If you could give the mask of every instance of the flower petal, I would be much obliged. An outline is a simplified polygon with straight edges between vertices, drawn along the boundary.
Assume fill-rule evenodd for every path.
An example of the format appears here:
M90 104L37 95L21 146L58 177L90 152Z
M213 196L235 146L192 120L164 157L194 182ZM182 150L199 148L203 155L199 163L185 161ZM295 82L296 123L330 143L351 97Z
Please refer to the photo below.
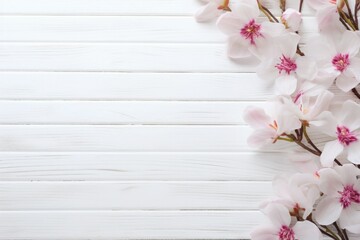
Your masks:
M355 102L351 100L349 100L344 103L339 114L340 117L341 115L341 120L340 118L341 123L352 131L354 131L360 128L360 120L359 122L360 116L360 105Z
M278 240L277 233L278 230L273 227L269 226L265 226L261 227L258 227L253 230L250 234L252 240Z
M348 147L347 145L348 156L348 160L353 163L356 164L360 164L360 140L356 141L358 142L351 143Z
M213 2L209 2L209 3L202 7L195 13L195 19L199 22L205 22L213 20L215 18L221 14L221 11L217 9L217 5Z
M316 77L317 71L317 67L316 62L306 57L298 57L296 60L297 67L296 72L298 76L306 80L312 80Z
M276 228L279 229L283 226L289 226L291 222L291 217L289 212L287 208L279 204L275 203L271 204L269 204L264 211L264 212L271 221Z
M338 220L343 209L338 199L333 197L324 197L318 204L314 213L314 216L317 222L322 225L329 225L333 223Z
M348 92L359 84L359 80L354 76L349 76L351 77L344 75L346 74L340 74L336 79L336 86L340 89L345 92Z
M265 113L264 109L258 107L250 106L244 110L244 121L248 124L253 128L263 128L267 126L271 121L270 117Z
M296 239L303 240L319 240L323 239L322 235L317 226L309 221L304 221L300 222L297 222L295 226L293 228L295 235Z
M329 196L335 197L339 196L338 192L343 190L343 185L341 177L339 175L334 169L330 168L324 168L326 169L322 169L318 172L320 177L320 182L319 186L321 191L325 194Z
M341 37L341 39L337 47L337 51L341 53L347 53L351 56L355 56L359 51L360 45L360 39L356 32L349 31L345 31Z
M230 58L235 58L233 59L242 58L246 58L251 56L251 52L250 52L246 42L240 36L233 35L228 38L228 46L227 53Z
M337 140L334 140L334 141L327 142L324 147L323 151L320 157L320 159L322 166L326 167L330 167L333 166L333 163L336 157L340 155L343 151L344 150L344 146Z
M277 78L275 82L275 86L279 93L285 95L290 95L295 92L295 91L297 87L297 80L295 76L291 74L283 74Z

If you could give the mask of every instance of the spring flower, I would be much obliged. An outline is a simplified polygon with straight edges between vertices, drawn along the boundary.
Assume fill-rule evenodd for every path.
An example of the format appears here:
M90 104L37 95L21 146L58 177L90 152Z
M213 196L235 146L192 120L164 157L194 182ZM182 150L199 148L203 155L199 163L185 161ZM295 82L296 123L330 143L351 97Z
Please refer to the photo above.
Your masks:
M326 111L319 116L318 120L313 122L313 123L319 130L336 139L326 143L324 147L323 151L320 157L321 162L324 167L331 167L335 158L343 152L347 154L347 159L351 162L356 164L360 164L360 105L348 99L343 105L339 111L336 111L336 117L330 112Z
M320 83L330 86L336 78L336 86L345 92L349 91L360 83L360 58L356 57L360 47L360 39L355 32L345 31L342 35L340 39L330 39L330 37L319 37L312 40L305 48L305 54L311 58L315 59L317 61L319 70L317 78L320 80Z
M259 14L258 4L257 1L250 0L246 1L243 1L236 6L231 12L227 12L218 19L217 26L222 32L229 36L228 41L228 56L232 58L244 58L252 55L261 56L271 42L272 37L280 35L285 29L283 25L278 23L262 22L256 21Z
M301 15L301 13L294 9L290 8L289 8L285 10L281 17L282 24L283 23L286 27L286 28L293 32L299 31L302 20Z
M315 78L317 72L316 63L305 57L297 55L297 47L300 40L300 36L294 33L287 33L276 38L276 43L273 47L271 53L263 58L262 61L257 70L258 77L268 81L275 81L275 88L280 94L289 95L295 91L298 83L298 79L304 79L311 80Z
M292 220L287 208L279 204L271 204L264 211L270 221L270 223L264 226L256 228L250 235L252 240L302 240L321 240L322 236L318 228L314 224L309 221L299 221L292 225Z
M360 182L357 177L360 175L360 170L352 164L344 164L346 165L334 167L333 169L329 168L323 169L319 171L320 179L320 190L324 193L324 197L320 201L317 206L314 215L317 222L322 225L329 225L339 220L340 227L345 229L350 225L360 224L360 221L354 221L355 217L359 216L356 210L360 210Z
M316 119L322 112L327 111L329 107L334 96L334 94L326 90L317 95L314 96L300 90L300 91L295 94L292 99L284 97L282 99L286 108L290 111L294 113L301 121L307 124L311 125L312 121Z
M251 127L255 129L248 139L248 145L259 148L264 146L268 144L275 143L283 134L288 133L292 131L301 127L301 123L293 114L282 111L282 107L279 103L275 103L267 109L270 114L269 116L262 108L254 107L248 107L244 112L244 119Z
M276 197L270 199L264 202L259 208L263 209L270 204L274 203L278 203L286 207L290 213L294 216L299 216L305 219L308 217L313 210L313 206L320 196L319 189L317 185L317 179L311 174L302 174L298 173L300 174L295 174L289 177L285 175L277 176L273 181L273 187Z
M230 9L228 5L229 4L229 0L200 0L205 3L207 4L205 5L198 10L195 15L195 19L199 22L203 22L210 21L216 18L226 11L229 11Z

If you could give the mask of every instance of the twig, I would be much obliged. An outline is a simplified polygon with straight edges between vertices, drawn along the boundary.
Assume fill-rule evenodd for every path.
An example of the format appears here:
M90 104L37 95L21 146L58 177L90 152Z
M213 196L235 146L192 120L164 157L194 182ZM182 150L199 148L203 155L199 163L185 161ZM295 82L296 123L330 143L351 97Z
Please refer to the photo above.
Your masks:
M347 240L344 235L343 232L343 231L338 225L335 221L333 224L337 230L338 231L338 235L339 235L341 239L346 240Z
M300 0L299 9L300 14L302 11L303 4L303 0Z
M352 91L359 100L360 98L360 94L355 87L354 89L353 87Z

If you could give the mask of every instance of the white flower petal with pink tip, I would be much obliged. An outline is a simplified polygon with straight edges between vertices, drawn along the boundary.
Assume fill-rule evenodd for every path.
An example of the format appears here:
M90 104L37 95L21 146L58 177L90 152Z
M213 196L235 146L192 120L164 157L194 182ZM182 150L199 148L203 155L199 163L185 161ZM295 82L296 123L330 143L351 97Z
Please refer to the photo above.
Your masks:
M259 227L253 231L252 231L250 235L252 240L289 240L321 240L322 236L320 232L314 224L308 221L297 222L295 225L291 224L291 217L287 209L283 206L279 204L273 203L266 208L264 212L269 219L272 224L264 227ZM311 239L307 238L311 235L309 234L313 235Z
M324 194L322 198L318 204L314 213L315 220L322 225L329 225L338 220L342 229L360 224L360 218L357 219L353 218L349 219L350 216L356 216L358 211L360 208L360 185L358 177L360 173L360 170L355 166L351 164L346 164L342 166L337 166L332 169L330 168L323 169L319 171L320 179L320 183L319 185L320 189Z
M218 19L217 24L218 28L230 38L229 43L228 55L232 58L241 58L248 57L250 53L258 57L268 50L268 47L272 40L272 37L282 33L285 29L283 25L278 23L260 22L257 19L259 15L259 11L257 1L242 1L238 6L232 9L232 11L224 14Z

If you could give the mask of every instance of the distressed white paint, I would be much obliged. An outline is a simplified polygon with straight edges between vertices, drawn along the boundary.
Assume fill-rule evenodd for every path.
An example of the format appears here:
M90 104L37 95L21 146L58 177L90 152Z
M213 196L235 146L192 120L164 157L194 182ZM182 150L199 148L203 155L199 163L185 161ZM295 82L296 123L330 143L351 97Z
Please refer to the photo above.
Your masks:
M0 0L0 239L62 240L169 239L237 239L248 238L251 229L265 219L256 211L258 203L271 193L271 180L276 173L293 170L282 150L289 147L281 144L275 152L256 152L247 146L246 138L250 131L241 116L246 105L264 106L264 100L272 96L272 89L255 75L256 61L230 61L225 54L224 36L215 29L214 23L204 25L195 22L191 15L201 4L195 0ZM316 26L311 9L304 7L305 20L302 30L305 39L314 34ZM289 6L296 7L298 1L288 0ZM324 141L323 136L316 136L318 142Z

